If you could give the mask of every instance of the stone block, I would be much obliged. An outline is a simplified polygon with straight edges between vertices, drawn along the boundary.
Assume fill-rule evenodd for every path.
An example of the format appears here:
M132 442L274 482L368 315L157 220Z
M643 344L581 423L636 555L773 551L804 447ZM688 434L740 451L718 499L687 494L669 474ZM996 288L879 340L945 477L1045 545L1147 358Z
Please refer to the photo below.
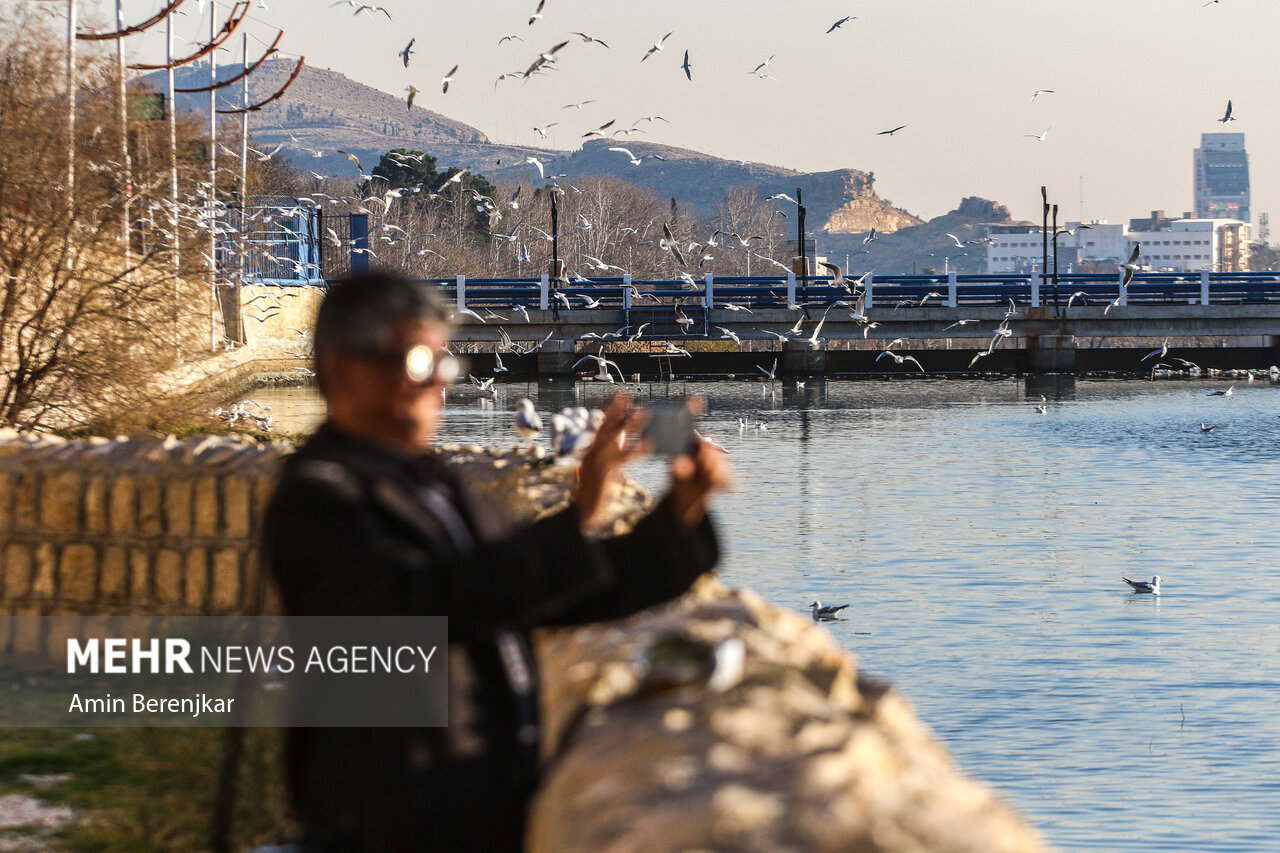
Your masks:
M37 499L39 491L40 480L38 474L33 471L26 471L18 475L14 496L13 521L14 529L21 530L31 530L36 527L37 519Z
M98 561L95 549L88 544L78 543L66 545L62 550L59 566L59 595L63 600L78 601L92 601L96 598Z
M110 531L117 533L133 533L136 528L136 501L137 483L134 475L124 474L117 477L111 485L109 503Z
M265 512L278 482L277 473L259 475L254 479L253 496L253 520L255 534L260 529ZM273 470L278 471L279 465L272 465Z
M74 471L63 471L46 477L41 490L40 522L43 528L50 531L70 533L80 531L80 508L82 497L80 475Z
M207 599L209 583L209 570L207 557L203 548L194 548L188 552L186 559L186 566L185 603L190 608L199 610L203 608Z
M183 556L180 552L170 549L162 549L156 556L154 568L154 586L156 600L161 603L170 604L180 604L183 599Z
M4 566L0 580L3 584L4 600L11 601L29 596L32 586L33 555L29 547L11 542L3 551Z
M65 664L67 657L67 642L68 638L81 636L81 627L82 618L80 614L74 611L63 609L59 609L49 614L47 620L47 629L45 637L45 653L48 658L58 664Z
M52 598L57 590L55 586L56 552L53 545L46 543L37 546L35 553L35 573L31 593L34 598Z
M238 538L247 538L252 533L252 486L250 478L244 475L228 475L223 479L222 488L223 528L225 535Z
M135 548L129 552L129 599L136 604L149 604L152 600L152 590L150 566L150 558L146 551Z
M219 532L218 524L219 520L219 499L217 478L211 475L206 475L198 478L195 485L194 508L194 531L196 535L207 536L217 536Z
M162 504L164 496L163 482L158 474L145 474L139 478L138 483L137 518L138 530L145 534L159 534L163 532L163 525Z
M42 639L43 617L42 610L39 606L17 607L13 612L13 634L12 651L18 654L39 654L42 650Z
M8 472L0 472L0 530L9 530L12 522L12 508L16 478Z
M264 595L260 612L269 615L275 615L283 613L282 603L280 599L278 589L274 583L268 583L264 590Z
M165 529L169 534L186 535L190 533L192 528L192 501L194 481L190 478L182 477L168 480L164 486L164 509Z
M212 601L214 609L219 612L236 610L240 597L240 555L238 550L231 548L218 550L214 555Z
M104 549L100 572L100 601L105 602L117 602L126 600L128 596L128 563L126 550L122 547L111 546Z
M84 483L84 529L89 532L96 533L104 533L108 528L107 497L107 488L106 479L101 475L93 475Z

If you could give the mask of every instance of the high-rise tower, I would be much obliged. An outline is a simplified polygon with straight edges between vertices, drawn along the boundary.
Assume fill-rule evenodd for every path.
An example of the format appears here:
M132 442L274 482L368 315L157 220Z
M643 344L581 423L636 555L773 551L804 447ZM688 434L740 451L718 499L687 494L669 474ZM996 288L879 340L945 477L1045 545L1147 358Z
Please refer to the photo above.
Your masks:
M1243 133L1203 133L1200 147L1194 150L1194 211L1197 218L1228 218L1251 222L1248 162Z

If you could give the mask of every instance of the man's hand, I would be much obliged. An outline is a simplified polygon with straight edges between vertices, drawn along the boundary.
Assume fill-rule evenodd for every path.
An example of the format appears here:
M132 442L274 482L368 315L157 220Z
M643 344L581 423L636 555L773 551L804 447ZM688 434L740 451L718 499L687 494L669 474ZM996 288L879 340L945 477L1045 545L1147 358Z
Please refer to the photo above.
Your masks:
M678 518L689 528L695 528L702 522L708 510L710 497L713 492L730 488L732 484L732 472L726 454L706 439L699 437L697 450L692 454L677 455L672 461L670 472L671 476L670 495Z
M584 531L590 529L596 516L603 507L610 489L619 480L622 467L648 450L644 443L626 441L626 435L638 436L648 419L648 414L641 410L631 408L631 396L623 390L614 395L605 411L605 416L590 446L583 456L578 469L578 488L575 498Z

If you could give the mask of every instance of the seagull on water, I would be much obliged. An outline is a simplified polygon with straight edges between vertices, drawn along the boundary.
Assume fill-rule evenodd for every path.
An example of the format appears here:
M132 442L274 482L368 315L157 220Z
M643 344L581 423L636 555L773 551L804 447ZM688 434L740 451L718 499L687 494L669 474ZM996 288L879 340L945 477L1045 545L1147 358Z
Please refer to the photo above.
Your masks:
M1232 397L1234 385L1225 390L1216 390L1211 392L1206 396L1217 397Z
M516 402L516 412L513 427L518 436L522 438L531 439L542 432L542 421L540 416L536 411L531 400L527 398L522 398Z
M820 601L816 600L809 605L811 609L813 618L816 621L825 619L828 620L836 618L837 614L842 610L850 606L849 604L839 605L822 605Z
M1210 433L1216 429L1216 425L1208 425L1201 421L1200 428L1200 432L1205 433Z
M1155 575L1150 582L1142 581L1136 581L1123 577L1122 580L1126 583L1130 585L1135 593L1148 593L1156 595L1160 595L1160 587L1162 579L1159 575Z

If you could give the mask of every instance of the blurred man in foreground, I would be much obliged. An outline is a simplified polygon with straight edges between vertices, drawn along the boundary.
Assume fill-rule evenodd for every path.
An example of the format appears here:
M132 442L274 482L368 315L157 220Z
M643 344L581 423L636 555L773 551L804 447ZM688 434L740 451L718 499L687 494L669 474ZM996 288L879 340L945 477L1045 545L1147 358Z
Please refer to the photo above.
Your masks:
M321 307L315 329L315 370L329 415L316 432L287 462L265 521L264 551L289 616L444 615L449 621L449 726L442 728L381 728L292 729L289 744L289 780L309 851L521 850L527 804L538 782L537 674L528 639L532 628L618 618L678 596L717 561L718 544L707 512L710 495L730 482L725 456L704 442L672 462L669 493L627 536L594 542L583 537L625 464L645 450L631 440L646 419L623 394L614 397L593 443L580 461L578 490L569 508L496 541L483 541L475 521L488 510L469 502L464 487L428 450L443 417L442 390L458 372L448 347L448 314L429 287L386 274L367 274L335 285Z

